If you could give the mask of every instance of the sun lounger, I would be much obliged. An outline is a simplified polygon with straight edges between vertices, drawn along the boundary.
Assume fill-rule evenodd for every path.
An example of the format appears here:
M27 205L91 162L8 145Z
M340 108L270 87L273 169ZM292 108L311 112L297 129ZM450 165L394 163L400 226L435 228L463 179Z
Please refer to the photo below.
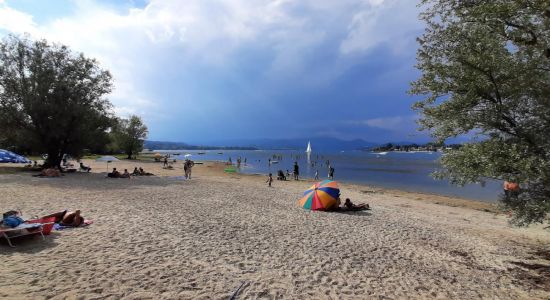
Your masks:
M23 223L18 226L14 228L0 228L0 236L5 238L7 240L10 247L14 247L15 246L11 243L11 239L23 236L36 234L40 234L43 240L45 240L44 233L44 227L47 225L51 225L54 223L52 222L48 223Z

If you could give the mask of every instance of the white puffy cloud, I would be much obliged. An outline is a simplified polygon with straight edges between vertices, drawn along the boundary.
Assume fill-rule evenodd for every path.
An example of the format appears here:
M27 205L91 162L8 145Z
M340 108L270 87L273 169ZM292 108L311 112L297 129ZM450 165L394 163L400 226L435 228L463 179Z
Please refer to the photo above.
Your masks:
M35 33L36 25L33 20L33 16L28 14L11 8L6 4L4 0L0 0L0 29L6 30L10 32L22 32Z
M381 44L386 44L393 52L400 53L406 51L413 47L415 43L416 33L424 27L419 21L418 16L417 1L405 0L369 0L363 8L357 11L353 16L347 37L340 45L340 50L345 54L349 54L368 51Z

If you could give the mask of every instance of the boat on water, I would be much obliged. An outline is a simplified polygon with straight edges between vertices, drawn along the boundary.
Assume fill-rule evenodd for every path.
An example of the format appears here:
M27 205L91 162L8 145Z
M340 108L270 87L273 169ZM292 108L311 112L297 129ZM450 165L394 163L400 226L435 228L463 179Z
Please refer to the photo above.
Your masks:
M308 154L312 152L310 141L308 141L308 143L307 148L305 152L308 153Z
M206 152L199 152L196 154L202 155L206 154Z
M269 162L271 163L269 164L278 164L279 162L280 161L273 160Z
M219 152L216 154L221 154L219 155L223 154L223 152Z

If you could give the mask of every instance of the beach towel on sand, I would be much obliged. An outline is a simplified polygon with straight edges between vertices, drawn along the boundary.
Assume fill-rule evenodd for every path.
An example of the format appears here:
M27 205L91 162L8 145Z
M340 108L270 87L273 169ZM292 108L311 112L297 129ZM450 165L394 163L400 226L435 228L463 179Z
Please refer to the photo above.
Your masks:
M70 228L74 228L85 227L94 223L93 222L92 220L84 220L84 221L81 225L77 227L71 226L66 226L59 224L56 223L54 226L54 229L57 230L61 230Z

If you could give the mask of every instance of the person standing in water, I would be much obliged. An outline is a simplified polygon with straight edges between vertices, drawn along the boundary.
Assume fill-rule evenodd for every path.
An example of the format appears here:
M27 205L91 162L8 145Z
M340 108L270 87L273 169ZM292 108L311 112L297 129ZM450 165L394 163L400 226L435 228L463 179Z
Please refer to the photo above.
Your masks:
M329 170L328 177L329 179L333 180L334 176L334 168L331 166L329 166Z
M315 177L314 178L315 180L319 180L318 170L316 170L315 173Z
M299 167L297 161L294 164L294 178L295 180L299 180Z

